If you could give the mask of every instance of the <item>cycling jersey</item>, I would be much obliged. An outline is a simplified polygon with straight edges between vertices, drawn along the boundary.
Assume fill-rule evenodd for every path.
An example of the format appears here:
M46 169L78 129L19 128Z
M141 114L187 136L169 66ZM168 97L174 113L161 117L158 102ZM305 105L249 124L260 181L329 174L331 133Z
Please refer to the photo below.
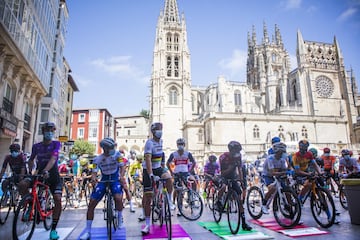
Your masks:
M336 161L336 160L335 156L331 156L331 155L328 156L322 155L321 158L323 160L324 166L324 170L327 171L328 171L334 168L335 167L333 167Z
M118 179L119 179L119 168L123 166L124 166L124 161L121 157L120 153L117 150L114 155L106 156L102 154L94 158L93 163L94 164L99 168L102 174L102 180L113 179L113 180ZM96 168L95 171L97 170Z
M313 155L310 151L308 151L303 155L301 155L300 152L297 152L293 154L292 159L293 165L295 169L299 169L302 171L307 172L309 165L310 164L315 163Z
M220 169L220 167L218 163L217 162L211 163L212 162L207 162L205 166L204 167L204 173L206 173L213 176L218 173L219 173Z
M185 151L180 155L178 151L174 151L176 152L171 153L168 160L167 161L169 164L173 162L175 163L174 173L186 172L190 172L188 166L190 162L195 165L195 161L191 153L187 151Z
M272 170L279 171L285 171L287 170L287 155L285 155L286 157L281 156L280 159L276 159L274 154L270 154L266 159L263 166L263 175L268 176L272 176Z
M236 178L236 172L237 166L242 166L242 163L241 158L233 158L231 157L229 152L224 152L219 158L221 173L222 176L226 178ZM225 171L230 168L231 169L232 169L231 173L227 174L229 175L224 175L224 171Z
M11 170L13 174L17 174L18 176L21 172L21 169L26 169L25 161L26 157L21 153L15 158L14 158L10 155L8 155L6 156L2 166L3 169L6 169L7 167L7 165L9 165Z
M42 142L37 143L33 145L32 150L32 152L29 161L33 160L33 159L37 158L37 169L40 172L44 169L49 161L50 161L51 157L55 157L56 160L54 166L49 171L50 173L57 172L59 152L60 152L61 143L58 141L52 141L48 144L45 144Z
M140 162L137 161L133 162L131 165L130 163L129 172L130 176L134 176L136 173L140 172L140 171L142 168L142 164Z
M348 160L344 159L346 158L341 157L339 163L339 169L342 170L345 168L346 172L353 172L355 169L358 173L359 171L356 159L355 158L351 158Z
M144 153L145 155L150 154L151 156L152 169L155 169L161 167L161 164L164 163L164 158L163 147L162 149L163 142L161 138L159 142L158 142L153 139L148 139L145 145ZM143 169L146 169L146 161L143 161Z

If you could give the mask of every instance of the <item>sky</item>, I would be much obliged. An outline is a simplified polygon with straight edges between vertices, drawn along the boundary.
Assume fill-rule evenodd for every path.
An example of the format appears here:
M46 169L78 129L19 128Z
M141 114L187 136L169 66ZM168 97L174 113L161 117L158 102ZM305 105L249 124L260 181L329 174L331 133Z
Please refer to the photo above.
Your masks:
M301 32L304 40L328 43L333 43L336 37L343 55L346 70L352 69L360 88L360 0L253 0L249 1L233 0L177 0L180 15L184 13L187 29L188 44L191 56L191 78L193 86L205 86L217 82L217 78L221 75L232 81L246 82L247 35L255 27L258 45L263 38L263 25L266 24L270 39L275 33L275 24L279 27L284 45L290 56L292 70L297 67L296 58L297 30ZM74 95L74 109L107 108L113 117L137 115L143 110L149 110L149 87L151 75L154 45L157 22L160 12L164 7L165 0L67 0L69 15L64 55L70 65L73 77L79 89Z

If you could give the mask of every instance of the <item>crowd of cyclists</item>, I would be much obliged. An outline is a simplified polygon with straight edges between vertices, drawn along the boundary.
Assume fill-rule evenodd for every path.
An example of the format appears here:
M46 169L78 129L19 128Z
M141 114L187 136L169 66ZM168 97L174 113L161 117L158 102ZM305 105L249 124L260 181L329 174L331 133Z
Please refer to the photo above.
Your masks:
M91 239L91 228L94 217L94 210L104 195L108 183L114 199L117 222L117 228L122 229L124 225L123 213L124 207L128 203L131 214L135 212L135 203L141 210L138 222L146 221L141 231L144 236L150 232L154 183L159 179L163 179L171 211L175 211L178 191L176 191L178 184L184 179L190 183L191 191L198 192L204 204L209 206L210 210L220 212L225 211L224 197L229 187L235 192L239 199L239 221L243 230L249 231L253 228L245 220L245 200L251 217L258 216L254 212L255 206L251 205L252 187L262 184L267 188L259 204L260 214L269 214L270 201L277 192L276 178L280 180L282 188L287 188L292 185L283 176L288 176L295 180L297 188L292 189L296 194L298 203L302 205L312 185L314 176L321 176L323 180L321 186L331 193L331 197L339 197L340 179L354 177L359 178L359 160L352 157L352 152L347 149L341 149L341 156L336 157L328 147L322 148L323 154L319 156L316 148L309 148L310 144L307 140L299 140L297 152L288 153L286 144L278 137L272 138L272 145L263 159L258 159L253 162L247 162L243 159L242 146L238 141L230 141L226 152L217 156L213 154L209 156L204 166L201 170L191 152L186 150L186 140L180 137L176 142L177 150L173 152L166 158L163 148L162 137L163 124L159 122L152 123L150 129L152 136L145 143L144 154L131 150L126 158L124 150L118 148L113 138L104 138L100 143L103 153L97 156L79 156L70 153L69 159L60 153L61 143L53 139L56 128L54 123L49 122L42 125L43 141L33 145L29 159L21 152L19 144L15 143L9 146L10 154L6 156L0 172L1 188L3 193L7 192L10 180L16 184L20 196L18 203L27 195L34 180L31 175L41 174L45 182L50 188L54 203L50 235L50 239L60 239L56 229L66 202L70 207L79 208L84 201L87 208L86 221L86 228L80 239ZM326 207L326 216L332 219L332 223L339 223ZM0 203L3 208L8 202L8 195L4 194ZM9 165L13 177L4 177ZM181 213L178 208L178 217ZM292 212L291 207L287 211Z

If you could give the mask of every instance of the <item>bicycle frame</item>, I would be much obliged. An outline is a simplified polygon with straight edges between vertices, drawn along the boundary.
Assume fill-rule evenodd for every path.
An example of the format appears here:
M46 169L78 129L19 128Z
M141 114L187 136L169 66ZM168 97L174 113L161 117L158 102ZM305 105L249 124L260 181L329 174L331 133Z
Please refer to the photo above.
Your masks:
M35 177L34 183L31 190L32 200L33 198L32 204L32 208L30 214L30 219L32 219L36 213L35 210L35 206L39 214L41 222L42 221L47 217L52 215L53 213L53 209L52 209L49 211L45 212L43 208L42 210L40 199L39 201L39 196L42 194L44 194L46 200L48 198L50 193L49 186L46 184L38 180L39 179L37 178L41 176L36 176Z

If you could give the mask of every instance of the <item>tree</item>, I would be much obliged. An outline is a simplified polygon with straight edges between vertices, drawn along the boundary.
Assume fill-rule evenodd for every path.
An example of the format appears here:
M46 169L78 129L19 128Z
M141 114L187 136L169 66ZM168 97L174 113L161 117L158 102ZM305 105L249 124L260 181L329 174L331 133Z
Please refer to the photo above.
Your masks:
M83 140L76 140L74 143L74 145L70 151L70 154L76 154L79 156L84 155L82 154L94 155L95 151L95 146L87 141Z
M147 119L149 119L149 111L144 109L142 109L140 113L140 115Z

